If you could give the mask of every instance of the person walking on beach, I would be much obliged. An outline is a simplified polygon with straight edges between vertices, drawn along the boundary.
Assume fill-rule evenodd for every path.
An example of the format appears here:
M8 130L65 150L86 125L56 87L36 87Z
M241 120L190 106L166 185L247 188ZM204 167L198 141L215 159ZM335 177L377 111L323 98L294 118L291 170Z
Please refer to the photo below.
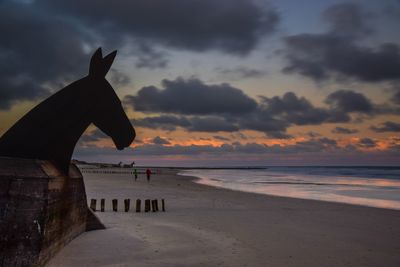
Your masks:
M138 176L137 169L134 169L135 182L137 180Z
M151 171L152 170L148 169L146 171L147 178L147 182L149 182L150 181Z

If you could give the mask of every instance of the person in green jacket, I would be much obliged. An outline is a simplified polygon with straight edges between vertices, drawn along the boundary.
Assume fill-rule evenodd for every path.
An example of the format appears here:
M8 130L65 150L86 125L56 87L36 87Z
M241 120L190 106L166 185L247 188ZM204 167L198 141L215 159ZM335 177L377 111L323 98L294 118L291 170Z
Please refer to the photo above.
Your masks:
M137 180L138 176L137 169L134 169L135 182Z

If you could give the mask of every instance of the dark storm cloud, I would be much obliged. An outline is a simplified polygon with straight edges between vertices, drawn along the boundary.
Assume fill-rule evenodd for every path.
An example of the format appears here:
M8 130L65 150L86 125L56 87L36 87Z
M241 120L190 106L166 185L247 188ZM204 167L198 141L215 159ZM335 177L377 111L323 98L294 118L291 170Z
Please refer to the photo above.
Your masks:
M264 113L274 115L290 123L298 125L305 125L320 124L326 122L346 122L351 121L347 110L329 109L314 107L305 97L299 97L292 92L287 92L281 97L277 96L270 98L262 97L263 104L261 107Z
M318 152L322 151L327 150L337 149L337 143L335 140L327 138L320 138L318 139L312 139L305 141L297 142L296 144L287 146L284 147L284 152Z
M286 37L284 40L286 47L285 51L285 56L288 62L287 66L283 68L283 73L297 73L319 81L325 80L333 77L340 78L352 78L368 82L375 82L400 80L400 47L394 43L385 43L375 47L369 47L360 45L358 41L364 35L370 34L371 30L367 24L368 19L370 15L363 11L359 6L351 4L338 4L327 9L324 14L324 19L329 22L330 28L327 32L319 34L300 34Z
M252 143L242 144L238 142L236 142L231 145L226 145L222 147L230 152L240 153L251 154L261 154L269 152L269 147L265 145L256 143Z
M358 143L359 146L367 148L372 148L376 146L376 141L370 138L362 138Z
M124 103L130 105L134 106L135 110L146 112L160 112L184 114L215 114L217 113L240 114L254 111L257 105L256 101L244 94L242 91L227 84L212 85L208 85L197 79L191 79L185 80L180 77L175 80L162 80L162 90L154 86L149 86L141 88L136 96L129 95L124 98Z
M136 126L144 127L154 129L161 129L165 130L172 131L176 129L176 127L187 127L191 126L190 120L185 117L181 116L180 117L176 116L168 115L160 115L162 116L151 117L147 117L145 118L132 120L132 123Z
M369 24L372 14L364 10L360 5L353 3L339 3L329 7L324 11L322 15L323 19L329 24L330 31L336 34L341 35L352 37L363 35L367 35L371 33L372 29Z
M117 87L120 86L124 86L128 85L131 81L130 77L126 75L127 74L121 72L116 69L110 69L109 72L108 76L110 76L109 80L112 85Z
M400 105L400 88L397 88L394 93L391 99L391 101L398 105Z
M230 141L230 139L222 136L216 135L212 137L214 138L214 139L222 141Z
M152 143L154 144L161 145L166 145L171 143L166 139L162 138L158 136L156 136L156 137L152 139Z
M137 52L133 52L138 55L137 56L137 60L136 67L139 68L149 68L147 69L165 68L168 64L168 57L166 53L157 50L153 47L142 42L138 44Z
M257 5L255 1L245 0L204 0L198 1L176 0L137 0L133 1L117 0L111 2L104 0L73 1L65 0L44 0L40 2L41 6L53 12L81 19L88 25L105 33L112 32L170 47L199 51L204 51L210 49L216 49L228 53L243 54L252 50L263 36L273 33L279 20L277 12L271 7Z
M248 138L247 136L240 132L238 132L231 134L231 137L234 138L239 138L243 140L247 140Z
M248 116L233 118L228 121L225 117L217 116L180 116L164 115L133 120L132 121L135 126L153 129L160 129L170 131L176 130L178 126L190 132L235 132L246 129L264 132L271 137L278 138L288 138L289 136L284 133L289 125L288 123L280 120L276 120L270 117L261 116L257 113Z
M290 145L283 146L279 145L273 145L269 146L264 144L254 143L250 143L242 144L238 142L235 142L231 144L223 144L219 146L203 145L190 145L186 146L180 145L170 145L166 146L162 144L146 144L140 145L134 148L128 148L122 151L121 154L134 155L147 155L160 156L165 155L169 156L174 155L185 155L216 154L223 154L227 153L236 154L269 154L274 155L305 153L318 153L326 151L340 151L344 152L344 150L337 146L336 140L331 139L321 138L319 139L313 139L306 141L300 142ZM86 153L96 154L100 153L99 149L92 147L81 148L78 148L78 154L83 155ZM106 148L101 150L101 154L116 154L115 150ZM355 146L353 152L357 149Z
M388 43L381 45L377 48L372 48L357 46L347 39L329 34L299 34L301 35L290 36L285 38L285 42L287 47L286 56L289 64L282 70L286 73L298 73L318 81L324 80L337 75L350 78L355 78L362 81L373 82L396 80L400 79L400 49L398 45L393 43Z
M91 42L91 36L85 33L75 24L68 20L35 10L30 4L18 3L3 1L0 5L0 30L1 34L0 51L0 109L7 109L16 102L22 100L37 100L49 94L49 87L59 87L66 82L76 78L80 75L86 75L88 67L88 57L84 51L83 46L85 42Z
M336 147L337 145L337 144L336 140L328 138L322 138L318 139L318 140L322 145L332 147Z
M239 66L235 68L223 68L219 67L214 70L223 76L231 80L237 80L251 78L257 78L262 77L266 75L265 71L252 68L250 68L243 66Z
M369 128L375 132L381 133L386 132L400 132L400 123L390 122L392 121L387 121L383 123L379 126L372 126Z
M231 132L238 131L239 129L235 123L227 121L227 120L221 117L213 116L182 116L162 115L160 116L152 117L148 117L131 121L134 125L153 129L160 129L172 131L179 127L186 129L187 131L206 132L220 132L218 131Z
M252 1L242 0L229 0L215 1L211 0L195 1L176 0L170 1L156 0L122 1L65 1L61 0L49 1L44 0L32 1L9 1L0 1L0 31L2 36L0 46L0 109L8 109L18 101L42 99L55 89L57 89L87 73L88 54L100 44L107 47L129 47L129 53L137 58L136 68L163 68L168 64L167 54L159 47L170 47L197 51L216 50L228 53L243 54L250 52L264 36L273 32L279 19L277 13L270 7L261 8ZM125 85L130 82L125 74L115 71L108 76L115 85Z
M86 133L81 136L78 142L77 146L92 146L94 145L90 144L101 140L102 139L108 139L109 137L100 130L97 127L96 129L90 132L91 133Z
M260 97L261 101L258 103L239 90L228 85L206 85L199 80L186 80L178 79L174 81L163 80L164 90L151 86L142 88L136 96L127 96L124 102L134 107L136 111L157 112L166 112L176 114L182 114L187 116L177 116L165 115L157 117L148 117L135 121L136 125L151 128L172 129L176 127L181 127L189 131L199 131L214 132L221 131L232 132L241 129L260 131L273 138L287 138L286 129L292 125L318 125L324 123L347 122L351 121L350 113L354 112L363 113L369 113L373 111L373 105L364 95L352 91L338 90L327 97L326 102L330 104L331 109L315 107L310 101L291 92L286 93L282 96L269 97Z
M382 9L382 13L383 15L392 19L400 21L400 2L397 0L395 0L385 4L384 8Z
M342 127L337 127L331 131L333 132L331 133L344 134L351 134L358 133L359 131L355 129L346 128Z
M347 123L352 121L352 114L373 116L379 114L383 114L383 110L378 109L371 101L362 94L348 90L338 90L328 95L325 101L330 107L315 107L306 97L300 97L292 92L288 92L281 96L268 97L260 96L258 102L246 95L242 91L227 84L215 85L207 85L197 79L186 80L179 78L173 81L163 80L163 90L153 86L144 87L134 96L125 96L124 103L138 111L150 113L162 112L171 114L154 117L148 117L136 120L134 124L144 127L156 129L173 130L180 127L188 131L205 132L235 132L241 130L252 130L265 133L269 137L282 139L293 137L286 133L287 128L296 125L319 125L325 123Z
M308 100L303 97L298 97L295 93L291 92L286 92L282 97L278 96L275 96L271 98L261 97L262 100L265 105L266 111L271 114L278 114L296 112L303 112L314 108Z
M330 105L335 109L345 112L352 112L369 113L373 112L374 108L370 100L363 95L363 94L348 90L338 90L328 95L325 102Z
M322 135L316 132L311 131L307 133L306 134L306 135L312 138L315 138L320 136Z
M290 123L286 121L272 117L271 115L261 110L257 110L259 111L243 116L238 119L238 124L240 129L243 130L247 129L250 130L259 131L264 133L270 137L274 138L278 138L285 139L291 137L285 133L287 128L290 126Z

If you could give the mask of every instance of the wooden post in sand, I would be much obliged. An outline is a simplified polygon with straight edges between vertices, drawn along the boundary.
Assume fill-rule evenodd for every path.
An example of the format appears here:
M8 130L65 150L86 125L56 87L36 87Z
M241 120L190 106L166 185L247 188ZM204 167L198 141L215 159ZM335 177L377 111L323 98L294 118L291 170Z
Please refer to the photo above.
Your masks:
M124 199L125 212L128 212L130 208L130 199Z
M105 208L105 199L101 199L101 212L104 212Z
M142 200L138 199L136 201L136 212L141 212L141 201Z
M165 212L165 203L164 199L161 200L162 204L162 211Z
M155 209L158 213L159 209L158 204L158 199L154 199L155 207Z
M150 210L150 199L146 199L145 202L145 212L149 212Z
M156 212L156 205L155 200L151 200L152 212Z
M96 204L97 200L95 199L91 199L90 205L90 209L94 212L96 212Z
M113 211L117 212L118 210L118 200L117 199L113 199L112 201Z

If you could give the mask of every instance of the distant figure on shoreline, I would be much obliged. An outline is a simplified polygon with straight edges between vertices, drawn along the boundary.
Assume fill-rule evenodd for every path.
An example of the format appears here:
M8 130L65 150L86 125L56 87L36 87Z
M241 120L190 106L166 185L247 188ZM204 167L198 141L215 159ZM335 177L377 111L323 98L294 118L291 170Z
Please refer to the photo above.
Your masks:
M150 169L147 169L146 172L147 178L147 182L151 181L150 180L150 177L152 173Z
M134 173L135 181L136 183L138 176L137 169L134 169Z

